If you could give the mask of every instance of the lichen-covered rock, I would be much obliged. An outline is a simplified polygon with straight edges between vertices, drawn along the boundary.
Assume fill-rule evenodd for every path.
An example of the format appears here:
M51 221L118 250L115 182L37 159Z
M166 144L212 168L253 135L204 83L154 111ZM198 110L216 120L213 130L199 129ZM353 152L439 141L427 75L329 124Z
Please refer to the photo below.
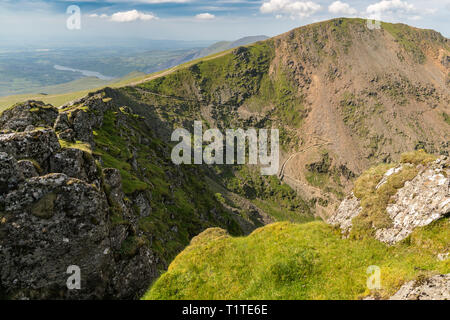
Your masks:
M9 154L18 160L27 159L32 159L38 162L40 166L44 166L51 155L60 149L60 145L57 137L55 133L52 129L45 129L43 130L37 130L29 132L20 132L0 135L0 150Z
M348 198L344 199L336 212L328 221L328 223L335 226L339 226L344 234L346 234L351 230L352 226L352 219L359 215L362 210L359 200L355 197L353 193Z
M16 159L8 154L4 152L0 152L0 195L13 189L23 180L23 176L18 167Z
M68 118L68 114L65 112L61 112L55 121L54 128L54 130L58 132L63 131L64 131L70 128L70 123Z
M107 219L107 202L101 191L83 181L70 178L63 174L50 174L46 176L29 179L20 188L6 195L4 218L0 227L1 240L0 253L0 274L2 286L8 289L6 294L13 298L104 298L110 283L109 276L112 271L113 255L107 250L110 246ZM81 290L64 290L68 276L66 272L68 267L73 265L79 266L81 270Z
M403 285L397 293L390 298L390 300L450 300L450 273L445 275L439 275L423 280L419 280L411 281Z
M376 237L381 241L392 244L405 239L415 228L425 226L441 218L450 213L450 195L449 190L450 182L448 175L450 170L445 170L443 166L438 163L427 169L426 169L410 182L406 182L405 186L398 191L386 209L393 222L392 227L377 230Z
M441 158L426 166L418 165L419 173L413 180L405 183L390 200L388 205L386 211L392 221L391 227L376 230L375 237L381 241L390 244L396 243L404 239L410 235L415 228L426 226L433 222L446 216L450 213L450 179L449 160L446 158ZM327 222L333 225L339 226L344 234L348 234L352 228L352 220L360 214L362 210L359 200L354 195L344 200L336 212ZM400 166L387 171L376 188L380 188L386 182L388 177L401 171L404 166Z
M58 115L58 110L52 106L39 101L29 101L15 105L11 108L4 111L0 116L0 127L3 129L8 129L18 131L23 131L30 127L29 129L36 127L53 127L55 121Z
M17 162L18 166L18 167L21 172L26 179L35 177L39 176L38 168L36 167L37 165L38 164L34 164L33 161L29 160L21 160Z
M98 170L93 157L90 153L79 149L71 148L63 148L58 152L53 154L50 158L50 167L49 171L56 173L63 173L70 177L76 178L92 183L96 182L98 187L98 183L99 177Z
M73 130L71 129L67 129L59 133L58 134L58 138L62 140L64 140L68 142L75 142L75 134Z

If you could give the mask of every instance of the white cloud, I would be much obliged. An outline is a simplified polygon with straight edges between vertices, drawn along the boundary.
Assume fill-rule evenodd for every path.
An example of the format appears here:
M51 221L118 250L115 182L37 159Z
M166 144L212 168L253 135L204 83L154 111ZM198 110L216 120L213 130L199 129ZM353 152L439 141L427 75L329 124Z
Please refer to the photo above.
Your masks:
M93 14L88 15L88 17L93 18L108 18L108 15L104 14L102 14L100 15L95 13Z
M384 0L377 3L368 6L366 10L368 14L378 14L386 12L397 11L407 11L407 12L415 10L415 9L414 5L407 3L409 2L398 0Z
M208 13L200 13L202 14L198 14L194 17L197 19L202 20L211 20L215 19L215 15Z
M349 4L341 2L342 1L334 1L328 8L329 12L335 14L354 15L356 15L357 11L357 10L351 7L350 6Z
M119 12L112 14L111 19L111 21L118 22L130 22L140 20L147 21L152 20L158 18L156 16L150 13L146 14L136 10L131 10L129 11Z
M284 0L271 0L264 2L260 8L261 13L268 13L287 14L292 18L297 17L307 17L313 14L321 9L320 5L311 1Z

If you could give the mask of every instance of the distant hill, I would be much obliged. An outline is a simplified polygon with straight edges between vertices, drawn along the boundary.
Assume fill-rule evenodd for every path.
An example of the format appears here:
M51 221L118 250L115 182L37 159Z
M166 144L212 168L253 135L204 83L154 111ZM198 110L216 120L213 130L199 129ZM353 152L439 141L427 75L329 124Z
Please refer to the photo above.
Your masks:
M239 39L235 41L221 41L214 44L206 48L198 50L183 57L182 58L171 61L171 65L176 65L211 55L217 53L231 49L241 46L245 46L261 41L267 40L269 37L262 35L257 36L250 36Z

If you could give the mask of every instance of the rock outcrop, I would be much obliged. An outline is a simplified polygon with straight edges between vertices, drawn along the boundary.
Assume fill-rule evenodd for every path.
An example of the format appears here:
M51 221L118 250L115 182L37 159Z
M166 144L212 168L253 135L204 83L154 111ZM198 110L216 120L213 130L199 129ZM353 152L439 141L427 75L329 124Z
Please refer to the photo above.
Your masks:
M0 128L4 130L25 131L32 130L37 127L52 127L58 115L58 110L53 106L44 104L43 102L35 101L30 101L13 106L12 108L11 108L4 111L0 117Z
M138 249L131 255L122 255L121 251L127 239L134 237L138 228L136 221L129 219L131 210L124 203L120 173L115 169L101 169L90 151L77 148L75 144L71 147L61 147L57 128L73 131L76 138L84 138L88 144L92 138L93 124L101 123L102 112L91 113L95 120L86 121L83 110L71 115L76 127L69 121L66 112L59 115L57 109L38 102L30 101L7 110L0 118L1 129L6 129L0 136L0 296L16 299L72 299L137 298L157 274L158 259L149 248ZM70 275L66 272L70 266L79 266L81 273L81 290L68 290L65 283ZM114 213L126 223L114 223L110 216L115 203L121 203L122 207ZM99 105L103 112L107 108L101 99L95 98L89 102ZM111 183L111 190L105 187Z
M375 235L378 240L390 244L394 244L405 239L412 233L415 228L426 226L437 220L447 216L450 212L450 177L449 160L443 157L425 166L421 165L416 166L419 172L415 178L405 183L390 200L386 210L388 216L392 222L389 227L377 229ZM328 221L328 223L340 227L344 235L351 231L353 223L353 219L359 216L362 211L360 200L353 195L344 200L339 207L337 211ZM401 172L403 169L402 165L398 167L388 170L376 187L377 190L384 184L391 175Z
M390 298L390 300L450 300L450 273L445 275L438 275L427 279L411 281L403 285L397 293Z
M121 99L113 90L105 89L58 110L42 103L31 101L13 106L0 116L0 296L12 299L138 299L178 252L189 243L190 238L211 226L229 227L241 232L236 222L226 215L219 202L197 180L192 186L192 180L200 174L194 169L183 171L168 161L168 146L152 137L151 125L155 125L129 108L112 102L106 95ZM81 290L69 290L66 283L70 276L67 272L70 266L79 266L81 274ZM199 193L205 199L194 205ZM190 196L185 190L191 190L195 195Z

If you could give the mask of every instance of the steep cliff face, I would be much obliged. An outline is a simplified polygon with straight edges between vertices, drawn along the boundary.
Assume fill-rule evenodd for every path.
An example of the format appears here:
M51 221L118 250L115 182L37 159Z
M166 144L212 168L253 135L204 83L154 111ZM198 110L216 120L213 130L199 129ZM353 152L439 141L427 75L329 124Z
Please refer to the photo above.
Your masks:
M15 106L4 113L0 118L2 129L0 136L0 278L2 295L11 298L98 298L138 298L178 252L197 234L209 226L222 226L237 235L242 233L242 226L252 225L244 219L239 220L224 209L202 180L203 173L196 168L176 167L168 161L169 147L155 136L143 117L111 103L111 98L104 91L85 98L76 105L61 110L33 101ZM67 268L73 265L81 267L81 290L66 290Z

